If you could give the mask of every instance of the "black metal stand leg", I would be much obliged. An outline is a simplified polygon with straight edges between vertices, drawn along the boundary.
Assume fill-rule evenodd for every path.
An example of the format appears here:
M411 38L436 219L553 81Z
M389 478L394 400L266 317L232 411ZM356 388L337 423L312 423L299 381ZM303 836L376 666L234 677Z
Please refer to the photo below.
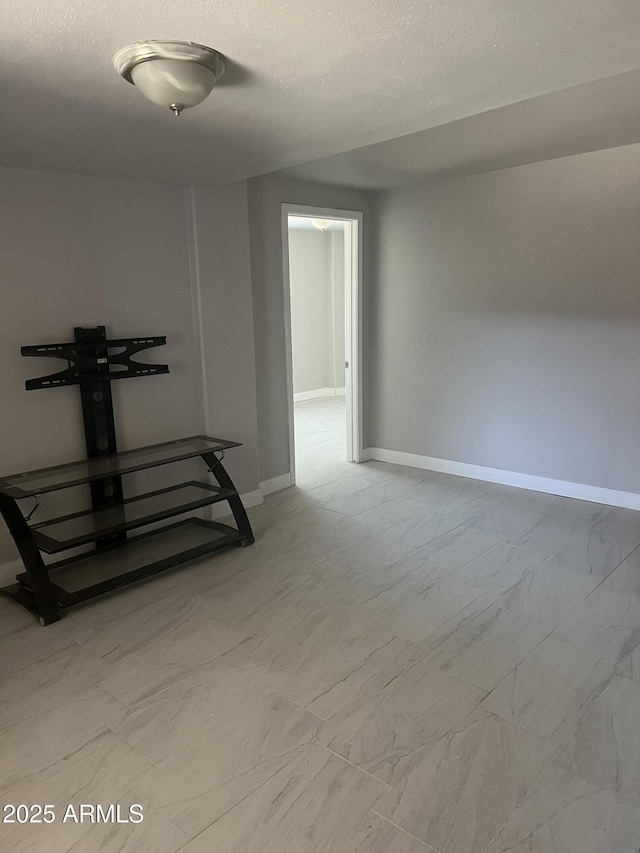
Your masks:
M46 567L27 523L15 500L0 494L0 510L17 546L24 565L29 583L29 588L34 600L33 610L44 625L57 621L61 618L61 612L56 599L55 588L49 579ZM25 605L26 589L22 594L16 593L11 596Z
M228 502L232 512L241 537L239 544L243 547L253 544L255 540L247 514L241 500L240 496L236 494L235 496L229 498ZM209 453L201 455L221 487L235 492L237 491L234 484L222 463L214 454Z

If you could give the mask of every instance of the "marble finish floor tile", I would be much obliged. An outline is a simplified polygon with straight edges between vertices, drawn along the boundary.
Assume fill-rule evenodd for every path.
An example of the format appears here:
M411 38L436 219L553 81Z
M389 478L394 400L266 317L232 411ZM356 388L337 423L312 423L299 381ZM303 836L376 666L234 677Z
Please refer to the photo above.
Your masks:
M334 458L324 459L319 458L314 465L303 465L297 464L296 469L296 486L300 489L306 491L310 491L330 483L345 476L345 463L343 459L338 457Z
M27 611L20 607L16 607L14 603L4 598L0 598L0 638L1 638L22 629L28 629L32 627L34 622L33 616Z
M245 582L251 584L250 578L261 572L266 579L275 578L281 581L302 573L312 566L316 562L305 562L296 554L279 548L275 553L265 552L257 562L240 567L233 565L226 567L221 571L212 571L190 590L197 595L205 594L209 602L215 597L223 597L225 588L231 589L234 582L238 591ZM249 548L237 550L252 550L254 545Z
M406 557L387 567L376 571L350 572L343 569L338 554L336 558L329 559L291 577L282 583L262 578L260 573L250 578L243 577L240 581L243 590L235 595L232 603L226 606L221 601L213 613L245 633L252 634L266 631L290 619L297 619L300 613L319 610L332 605L354 605L363 604L400 584L408 582L420 583L423 588L438 583L446 573L438 567L414 557ZM216 603L217 596L215 592L211 597L212 604Z
M552 560L535 567L517 584L501 596L499 602L505 608L523 613L533 618L557 625L593 591L599 582L597 578L575 572L559 566Z
M624 661L616 665L616 672L624 676L640 683L640 646Z
M36 694L42 696L79 683L88 683L91 676L99 671L104 665L100 659L76 643L72 642L66 646L54 651L44 658L0 678L0 728L4 717L6 719L5 709L24 701L29 701Z
M505 542L512 543L527 536L546 515L546 509L543 504L537 506L526 496L521 492L506 499L494 491L495 500L480 509L468 522L471 526L499 534Z
M301 853L317 853L335 851L342 853L364 853L381 849L385 839L400 839L401 847L413 852L417 842L410 843L399 833L394 833L386 824L368 822L371 807L380 795L382 786L341 759L317 746L290 755L286 762L281 762L263 783L248 789L235 779L219 793L209 826L184 846L184 853L209 853L214 850L223 850L227 853L281 853L286 850Z
M425 507L426 512L417 514L395 523L385 529L385 538L395 542L412 550L420 549L466 522L469 514L465 506L439 511ZM366 518L368 512L356 517L364 524L371 523L373 516ZM414 501L418 506L418 502Z
M110 610L104 619L97 618L95 629L85 628L85 634L80 636L80 644L107 662L112 662L170 633L175 627L192 618L201 605L200 597L187 591L180 593L170 591L159 597L151 596L148 600L141 602L137 608L130 609L126 606L121 613L117 614ZM108 596L105 603L112 599ZM116 601L122 596L118 595Z
M356 607L349 605L332 605L313 612L298 611L278 624L257 632L241 646L246 653L294 679L303 692L322 684L322 690L346 680L356 672L366 669L368 661L387 660L387 655L397 656L402 667L407 658L422 657L423 651L412 644L397 638L391 630Z
M291 554L303 563L309 566L350 548L365 543L370 537L370 533L366 528L352 520L326 510L325 512L333 518L332 522L321 529L312 532L304 527L300 527L296 538L287 543L280 543L281 547L285 554Z
M74 847L70 848L69 853L120 853L137 853L148 850L154 853L177 853L183 849L185 840L184 835L159 814L148 808L143 811L144 817L141 823L113 824L97 824ZM125 800L122 804L125 815L132 801Z
M330 562L337 567L348 573L355 572L361 573L368 572L373 572L387 567L406 557L411 553L411 549L396 544L378 540L370 536L362 542L352 543L346 548L324 558L323 562Z
M356 782L359 778L371 793L370 805L374 804L385 787L320 747L301 746L287 750L278 749L262 750L247 763L247 755L243 753L241 760L225 768L226 774L221 773L217 763L198 757L192 760L170 759L148 770L137 779L132 787L136 797L158 811L180 829L187 838L196 837L247 796L255 798L261 790L272 788L274 777L280 776L283 783L289 777L294 786L300 769L311 752L315 765L321 768L328 762L339 774L337 782L342 785L341 771L348 771L350 781ZM409 834L378 816L363 810L350 830L344 829L345 836L336 840L340 850L367 851L374 853L385 853L389 850L411 853L427 853L431 850ZM257 825L255 843L270 844L271 834ZM317 796L324 797L326 792L319 786ZM280 791L276 785L275 796ZM257 812L256 821L262 816Z
M264 527L287 518L291 517L314 507L319 503L310 492L299 489L295 485L272 494L269 501L250 509L249 513L251 518L252 524L258 527Z
M362 610L380 620L387 628L405 639L422 645L430 649L436 648L444 639L495 601L495 597L484 593L480 590L449 579L434 583L431 578L426 579L413 575L362 602Z
M312 566L355 544L358 540L355 536L336 525L330 536L327 534L311 535L285 551L287 555L299 559L301 566Z
M557 764L582 776L599 786L609 788L632 800L640 807L640 728L638 724L640 717L640 684L626 678L616 677L586 716L558 756Z
M546 513L524 534L513 540L514 544L551 555L555 554L571 543L579 535L606 517L611 511L610 507L598 504L550 495L543 495Z
M323 505L327 509L346 516L356 516L397 498L404 499L415 485L408 487L403 480L393 477L380 483L368 484L365 488L338 498Z
M555 638L592 651L619 662L625 660L640 644L640 597L611 592L599 586L560 624L554 634Z
M280 693L325 721L343 720L355 713L365 704L376 697L392 682L418 662L426 658L428 653L423 647L394 638L385 645L375 650L356 668L339 678L333 672L325 673L324 677L314 678L307 674L286 680L279 689Z
M613 791L595 786L590 782L561 768L556 768L548 773L538 786L534 787L517 809L513 812L505 826L486 849L486 853L575 853L637 853L640 835L640 809L631 802L622 798Z
M362 476L374 482L380 482L392 476L398 475L403 478L406 482L418 482L423 480L427 476L429 472L411 467L371 460L357 465L357 470L358 476Z
M496 597L487 593L482 594L468 605L448 616L441 621L437 619L432 620L427 633L422 637L421 645L431 650L436 650L463 629L488 607L496 602Z
M497 595L502 595L522 580L532 569L543 564L549 557L537 552L502 543L495 546L467 564L455 573L455 580L460 582Z
M148 809L143 812L144 818L140 824L124 823L124 816L128 815L129 804L122 803L120 813L123 817L120 824L115 823L89 825L87 816L83 824L72 822L70 816L66 823L17 825L13 827L0 826L0 846L11 853L85 853L137 853L149 850L155 853L175 853L182 848L185 842L184 836L164 818ZM57 821L62 821L66 807L56 812ZM104 812L108 812L110 802L100 803ZM78 810L74 804L76 815Z
M489 694L482 707L537 733L561 743L567 740L612 679L614 671L614 662L549 637L538 646Z
M558 517L555 513L549 513L549 515L541 517L534 526L521 536L509 538L513 544L524 548L528 548L552 556L575 540L577 536L587 528L587 524L574 520L570 522Z
M2 848L15 853L90 853L139 853L149 851L156 853L176 853L183 848L186 838L163 817L149 808L143 808L143 820L138 823L125 822L132 801L120 799L121 821L89 823L89 817L85 817L84 823L73 823L70 819L65 823L16 826L7 837L7 845ZM112 802L106 800L99 803L106 814ZM64 807L57 815L57 820L61 821L65 811ZM0 845L6 837L0 826ZM79 814L78 804L74 803L75 814ZM90 803L94 808L98 804Z
M640 545L640 530L637 520L637 514L632 511L614 508L603 518L588 528L555 555L556 561L565 566L604 579Z
M404 497L397 497L390 500L382 501L373 507L365 509L358 514L358 521L377 531L391 531L386 538L392 537L393 541L397 541L400 535L398 531L405 532L407 524L419 526L435 516L435 511L426 507L423 503Z
M351 832L347 834L341 844L341 849L350 853L436 853L433 849L397 826L390 823L372 810Z
M369 602L374 610L381 597L393 597L395 589L402 590L409 586L415 586L424 591L446 579L450 572L436 564L425 560L415 554L403 558L388 566L374 571L355 573L350 576L350 601L361 606L366 610Z
M306 492L310 499L324 504L328 504L332 502L368 488L370 484L367 480L361 477L351 475L332 481L325 485L310 490Z
M213 617L210 603L203 597L194 594L183 598L170 597L154 603L157 607L148 612L146 608L140 608L138 620L135 613L112 621L92 634L85 642L90 651L100 658L103 666L93 677L94 682L126 705L132 706L153 696L187 676L201 666L224 654L244 641L245 635Z
M443 853L467 853L484 850L527 792L549 764L557 751L557 744L490 714L480 712L457 724L441 737L419 748L412 754L406 774L392 790L384 794L376 807L377 811Z
M473 711L486 695L485 691L448 676L421 660L398 675L379 690L363 692L357 702L349 701L341 706L335 693L327 702L327 697L321 696L308 706L317 711L321 710L329 723L322 742L333 751L387 784L396 785L410 770L417 750L445 734Z
M226 577L230 575L236 575L248 568L252 568L265 562L273 561L283 555L284 550L275 543L259 535L254 544L248 548L233 547L216 552L209 558L198 561L201 582L205 582L218 577ZM224 523L233 524L231 517L220 519ZM254 510L249 510L250 518Z
M315 741L322 724L320 720L273 692L284 682L282 675L234 650L193 674L142 705L128 711L111 728L141 753L155 763L179 756L187 762L199 758L215 765L209 767L209 773L223 775L234 768L275 751L287 751L303 743Z
M476 483L476 488L471 489L470 499L463 502L444 504L441 508L436 508L436 512L441 515L456 518L459 524L473 526L473 520L481 513L487 512L493 507L499 506L503 502L502 498L487 488L488 484L477 481L471 481ZM501 541L506 541L505 537L499 534L494 534L499 536ZM417 500L418 496L412 496L412 500Z
M437 479L429 476L416 484L410 494L411 500L416 500L438 511L443 511L475 503L482 495L488 492L486 483L460 478L459 482L445 475Z
M79 622L72 615L67 617L47 627L46 631L39 630L41 627L36 619L31 616L29 625L18 630L14 630L2 637L2 656L0 656L0 676L16 671L49 657L53 653L67 647L72 643L90 637L92 630ZM18 608L19 605L11 603L12 608Z
M471 479L464 484L452 482L450 478L445 475L444 479L436 479L439 475L431 471L420 471L416 468L399 468L393 476L385 482L390 497L407 498L422 504L436 512L468 503L476 498L483 490L480 483L472 483Z
M296 403L298 483L248 511L257 535L252 548L231 548L78 608L45 630L11 602L0 600L0 737L0 791L3 800L143 803L143 824L8 827L0 824L0 849L29 853L177 853L220 850L241 853L484 853L558 853L639 853L637 727L640 681L640 514L382 462L345 463L344 398Z
M1 785L0 792L3 802L51 802L58 805L74 801L89 802L99 797L116 797L134 780L141 774L152 768L152 764L127 744L110 729L102 726L91 736L78 742L77 747L61 762L53 764L40 771L25 773L16 786Z
M258 791L270 782L274 775L291 766L304 755L309 745L295 746L295 737L289 743L281 736L280 741L260 750L242 749L238 762L234 760L225 743L216 743L216 749L210 748L202 755L196 754L184 758L179 755L166 759L139 775L130 787L130 795L134 800L143 802L161 814L182 832L189 839L198 836L232 804L235 797ZM275 735L280 724L275 713L277 697L273 696L271 706L261 701L259 713L270 707ZM238 739L232 737L231 748L238 745ZM281 700L281 707L285 707L285 702Z
M61 762L77 750L84 740L88 740L107 727L113 728L124 716L127 708L95 685L78 684L61 690L36 693L6 708L0 726L0 736L2 740L2 763L0 767L0 786L15 787L26 773L46 769L56 762Z
M310 579L316 579L317 606L325 606L328 602L320 597L330 580L346 583L347 578L339 575L330 575L319 566L308 567L292 554L285 554L279 559L269 561L237 574L227 576L219 581L214 578L196 587L195 591L205 597L208 603L208 611L213 618L237 628L246 634L259 626L260 617L287 608L297 589L305 584L309 585ZM310 607L315 603L311 598Z
M515 613L496 605L491 605L456 631L426 658L432 664L447 673L484 689L492 690L535 648L553 631L554 625Z
M141 648L105 667L93 676L93 681L110 694L128 706L132 707L161 693L171 686L178 684L187 676L206 664L236 647L244 640L243 635L212 618L200 625L188 623L182 632L175 632L172 636Z
M187 592L179 596L169 595L140 607L136 612L124 614L121 618L113 619L87 636L81 636L79 643L102 659L105 664L111 664L124 659L134 653L146 653L158 644L167 640L185 646L191 645L195 654L198 647L196 633L200 631L209 632L210 641L217 637L221 651L225 650L234 642L239 642L243 637L228 626L213 620L209 601L204 597L195 593ZM205 657L209 650L203 650Z
M618 593L623 595L640 596L640 549L636 549L610 574L606 578L601 584L601 588L606 591Z
M299 542L311 536L328 533L333 525L339 523L341 519L340 515L326 509L326 505L321 505L313 509L308 509L302 512L287 516L273 523L265 531L264 536L284 549L289 550Z
M129 615L134 615L143 608L147 608L154 602L161 602L172 597L179 599L183 597L186 590L202 582L202 576L209 561L205 559L192 563L185 567L186 572L183 578L183 570L179 568L154 576L152 582L147 579L115 591L111 594L91 599L74 608L72 612L74 620L85 626L85 632L91 632L107 625L116 619L121 619Z
M9 851L23 851L46 850L56 853L71 850L77 844L77 850L90 849L86 833L95 828L89 824L61 823L68 804L91 803L117 803L129 783L151 768L151 764L109 729L103 728L87 739L80 739L62 761L56 762L39 771L23 774L14 787L0 786L0 802L5 803L52 804L57 819L54 824L43 825L0 824L0 848Z
M463 524L436 538L416 552L416 555L433 562L450 572L455 572L502 542L500 535L491 532L477 529Z

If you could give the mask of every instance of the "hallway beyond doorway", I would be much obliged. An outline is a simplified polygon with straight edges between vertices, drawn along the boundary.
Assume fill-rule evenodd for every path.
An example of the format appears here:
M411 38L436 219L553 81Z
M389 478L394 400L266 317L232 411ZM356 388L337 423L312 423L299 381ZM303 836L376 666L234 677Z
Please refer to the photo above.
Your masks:
M345 396L323 397L294 403L296 462L296 472L297 484L304 489L308 481L314 481L324 468L334 469L336 465L344 465L344 476L349 475L351 467L346 458L346 416Z

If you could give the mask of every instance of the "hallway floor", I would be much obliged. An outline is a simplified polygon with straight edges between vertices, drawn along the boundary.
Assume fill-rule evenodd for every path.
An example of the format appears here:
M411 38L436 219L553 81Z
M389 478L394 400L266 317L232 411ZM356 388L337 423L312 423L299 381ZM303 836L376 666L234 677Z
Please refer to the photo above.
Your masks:
M344 475L346 459L346 416L345 399L344 395L335 397L325 397L294 403L296 462L296 475L297 485L301 488L307 488L307 484L312 485L316 482L318 475L322 479L332 474Z
M340 400L297 406L301 450L298 485L269 497L250 513L257 540L252 548L231 550L77 609L46 630L6 600L0 602L1 803L53 804L58 819L51 825L0 824L0 847L6 851L173 853L605 853L638 853L640 838L640 514L630 511L381 463L347 464L339 450ZM60 821L68 804L119 804L124 817L131 802L144 805L143 823L97 824Z

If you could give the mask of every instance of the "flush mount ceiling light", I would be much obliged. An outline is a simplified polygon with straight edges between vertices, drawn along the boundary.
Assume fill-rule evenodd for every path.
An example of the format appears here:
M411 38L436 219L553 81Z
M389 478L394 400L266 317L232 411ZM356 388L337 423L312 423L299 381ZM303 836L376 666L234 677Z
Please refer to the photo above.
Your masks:
M137 87L153 103L169 108L176 116L185 109L201 103L210 93L217 80L225 71L225 59L220 53L208 47L190 42L149 40L136 43L121 49L113 57L113 65L123 78Z
M332 225L332 220L324 219L314 219L310 220L315 228L321 231L325 231Z

